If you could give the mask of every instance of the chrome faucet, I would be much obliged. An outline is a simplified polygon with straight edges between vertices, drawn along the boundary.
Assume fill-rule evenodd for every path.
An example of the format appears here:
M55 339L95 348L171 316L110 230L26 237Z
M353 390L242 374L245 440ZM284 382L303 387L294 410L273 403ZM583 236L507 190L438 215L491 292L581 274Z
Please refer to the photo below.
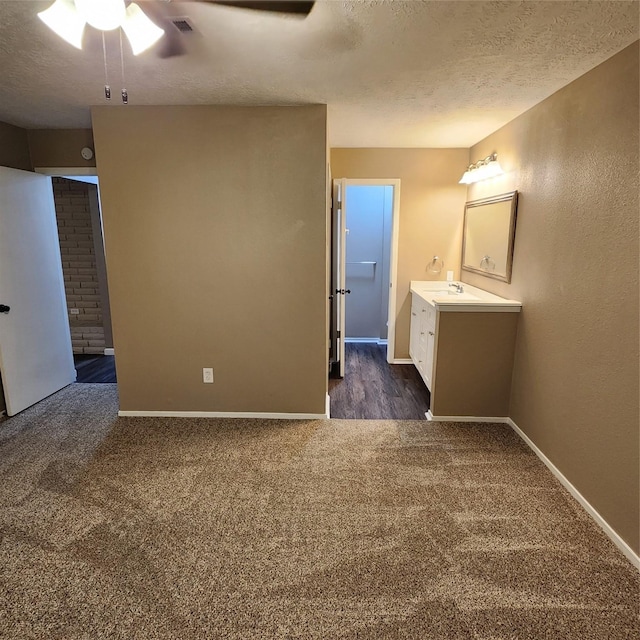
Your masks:
M462 284L458 283L451 283L450 282L449 287L454 287L457 293L463 293L464 291Z

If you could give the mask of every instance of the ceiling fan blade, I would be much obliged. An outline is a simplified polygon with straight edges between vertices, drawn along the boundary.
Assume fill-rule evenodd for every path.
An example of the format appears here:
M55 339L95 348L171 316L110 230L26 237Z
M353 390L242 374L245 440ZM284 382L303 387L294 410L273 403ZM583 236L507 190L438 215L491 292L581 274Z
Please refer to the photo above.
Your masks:
M200 0L198 1L239 8L301 16L305 17L311 12L316 0L303 1L305 0L255 0L251 1L235 0Z

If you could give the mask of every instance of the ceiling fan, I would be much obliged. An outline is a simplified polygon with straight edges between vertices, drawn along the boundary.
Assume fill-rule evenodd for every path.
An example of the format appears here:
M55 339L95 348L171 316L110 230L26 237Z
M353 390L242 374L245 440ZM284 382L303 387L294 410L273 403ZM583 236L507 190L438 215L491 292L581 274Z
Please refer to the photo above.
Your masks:
M138 55L152 46L167 32L155 23L164 21L164 10L172 0L142 0L138 3L128 0L56 0L49 8L39 13L38 17L58 35L77 48L81 50L85 26L88 25L103 32L122 28L132 48L134 55ZM316 0L191 0L197 2L305 18L312 10ZM178 55L184 51L179 42L175 39L176 33L171 32L167 34L169 42L163 51L162 57Z

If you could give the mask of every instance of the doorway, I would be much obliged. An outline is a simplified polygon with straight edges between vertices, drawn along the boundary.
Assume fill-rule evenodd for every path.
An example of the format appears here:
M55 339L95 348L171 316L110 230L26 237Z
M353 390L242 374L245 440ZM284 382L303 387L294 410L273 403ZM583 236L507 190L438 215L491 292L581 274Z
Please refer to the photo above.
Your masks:
M398 179L342 179L333 181L331 263L331 304L330 375L329 388L331 417L339 418L368 419L422 419L429 406L429 395L414 365L395 360L395 329L400 183Z
M97 177L64 175L52 177L52 183L69 320L74 354L104 354L105 349L113 349L103 236Z
M364 185L347 183L345 192L346 238L345 272L346 288L350 293L345 303L345 342L370 342L387 345L388 332L391 238L393 211L393 185Z
M345 370L345 345L348 339L386 342L386 359L388 363L395 363L395 323L397 258L400 187L400 179L337 179L333 181L332 216L330 322L330 344L329 355L331 375L343 378ZM353 295L356 312L350 312L350 326L347 330L347 312ZM353 234L349 227L352 219L355 225Z
M51 177L59 238L60 250L74 363L77 374L76 382L116 382L114 357L102 222L97 176L76 175L71 172Z

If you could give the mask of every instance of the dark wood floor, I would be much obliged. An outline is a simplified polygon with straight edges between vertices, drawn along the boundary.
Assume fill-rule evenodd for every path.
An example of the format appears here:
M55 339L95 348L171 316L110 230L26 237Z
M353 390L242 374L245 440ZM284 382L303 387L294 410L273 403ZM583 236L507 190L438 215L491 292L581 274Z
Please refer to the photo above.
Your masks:
M430 394L414 365L391 365L386 362L386 346L369 343L346 343L345 375L343 379L329 379L330 410L332 418L355 419L425 419L425 413L429 408Z
M116 383L116 378L114 356L94 355L74 355L74 362L77 373L76 383Z

